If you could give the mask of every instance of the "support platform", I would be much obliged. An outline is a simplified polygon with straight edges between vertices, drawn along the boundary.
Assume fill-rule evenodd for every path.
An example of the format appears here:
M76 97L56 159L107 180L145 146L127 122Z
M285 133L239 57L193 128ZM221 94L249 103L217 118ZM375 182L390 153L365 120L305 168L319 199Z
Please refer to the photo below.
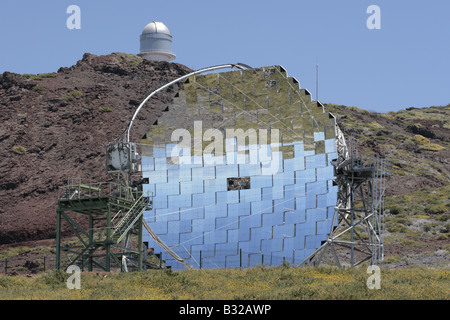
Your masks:
M79 180L71 180L66 186L59 188L57 215L56 250L56 269L64 269L70 265L77 265L83 270L92 271L94 268L109 272L114 267L124 269L123 261L126 259L135 261L137 271L143 270L144 256L142 240L143 216L143 211L151 209L151 196L140 191L136 188L122 186L120 183L111 182L93 183L84 183ZM70 241L62 242L63 227L67 227L76 237L76 241Z

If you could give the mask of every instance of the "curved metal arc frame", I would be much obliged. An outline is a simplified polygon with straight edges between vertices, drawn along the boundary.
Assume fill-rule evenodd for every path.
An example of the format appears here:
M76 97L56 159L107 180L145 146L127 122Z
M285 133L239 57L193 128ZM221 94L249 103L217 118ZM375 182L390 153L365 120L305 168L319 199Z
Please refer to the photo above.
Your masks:
M135 119L142 108L149 99L156 94L170 86L190 77L195 75L211 71L228 68L237 68L242 70L249 69L249 66L241 63L234 64L226 64L214 66L209 67L200 69L186 75L180 77L166 84L152 92L151 94L146 97L136 110L125 132L126 141L124 142L129 142L130 132L132 126Z

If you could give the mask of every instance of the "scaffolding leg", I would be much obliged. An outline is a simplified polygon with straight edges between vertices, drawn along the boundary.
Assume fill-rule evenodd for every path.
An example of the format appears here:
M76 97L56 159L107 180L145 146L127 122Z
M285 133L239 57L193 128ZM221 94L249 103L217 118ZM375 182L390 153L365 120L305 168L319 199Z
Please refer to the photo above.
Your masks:
M58 271L60 268L60 245L61 235L60 237L61 229L61 211L59 210L57 210L57 214L56 233L56 262L55 267Z

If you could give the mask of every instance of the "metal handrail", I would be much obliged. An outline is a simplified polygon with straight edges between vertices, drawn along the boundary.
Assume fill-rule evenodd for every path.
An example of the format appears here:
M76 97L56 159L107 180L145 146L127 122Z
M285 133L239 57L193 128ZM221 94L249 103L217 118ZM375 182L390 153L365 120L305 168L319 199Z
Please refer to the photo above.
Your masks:
M130 217L134 214L136 215L133 220L129 224L126 229L122 231L122 234L120 234L118 239L115 241L120 242L124 235L132 226L143 212L145 208L145 202L144 198L146 198L144 194L142 194L140 198L136 200L136 201L133 205L128 211L126 215L122 217L122 218L119 222L114 228L114 230L111 236L112 237L114 237L119 230L121 230L122 227L129 218ZM141 206L140 210L137 214L135 210L135 208L139 206Z
M118 229L120 229L125 222L128 218L134 211L135 207L140 203L142 198L143 198L143 194L130 208L127 213L126 213L115 227L114 227L115 229L112 235L113 237L114 235Z
M80 199L96 197L101 197L112 196L122 200L126 200L139 198L143 193L128 186L122 186L120 183L112 182L84 183L80 178L79 183L70 182L69 181L67 185L58 187L58 199Z

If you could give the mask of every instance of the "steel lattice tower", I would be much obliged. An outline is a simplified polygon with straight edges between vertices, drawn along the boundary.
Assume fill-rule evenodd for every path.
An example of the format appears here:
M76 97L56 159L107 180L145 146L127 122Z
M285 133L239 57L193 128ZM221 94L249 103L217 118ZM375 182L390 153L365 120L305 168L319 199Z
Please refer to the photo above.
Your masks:
M383 258L383 243L382 234L384 203L384 194L389 177L387 160L376 157L369 159L364 159L359 156L355 146L354 138L350 137L350 145L348 149L343 135L337 126L338 159L332 162L336 175L335 183L339 186L338 200L335 210L331 231L326 241L312 254L305 259L300 265L318 265L323 262L327 252L339 268L347 266L353 267L369 260L371 265L377 265ZM336 250L339 246L342 250Z

